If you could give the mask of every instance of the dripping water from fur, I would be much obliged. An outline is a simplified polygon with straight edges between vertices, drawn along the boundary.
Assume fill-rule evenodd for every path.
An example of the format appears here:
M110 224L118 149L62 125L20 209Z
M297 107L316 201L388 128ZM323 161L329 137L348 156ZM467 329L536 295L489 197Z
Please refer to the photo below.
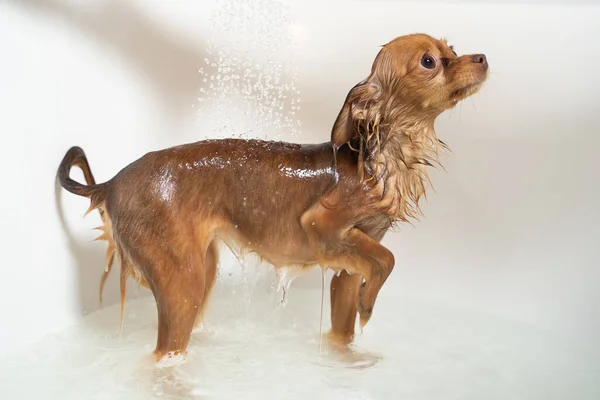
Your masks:
M321 270L321 290L320 313L319 336L319 353L323 352L322 351L323 331L324 306L325 288L325 276L326 268L322 267Z
M291 285L294 280L303 273L302 267L286 266L284 267L276 267L275 272L277 279L277 292L282 292L282 297L279 303L283 306L287 305L289 290Z
M337 167L337 159L338 147L335 145L333 145L333 169L335 182L337 183L339 178L339 175Z

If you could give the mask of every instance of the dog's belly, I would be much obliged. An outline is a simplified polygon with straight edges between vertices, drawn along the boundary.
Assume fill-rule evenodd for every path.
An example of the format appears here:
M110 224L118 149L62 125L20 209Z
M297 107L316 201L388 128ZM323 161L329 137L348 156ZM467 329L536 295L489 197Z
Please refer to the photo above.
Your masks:
M259 236L247 233L253 231L252 227L247 228L231 226L216 233L216 238L222 240L237 256L242 256L248 253L255 253L263 259L276 267L297 266L306 266L315 264L316 260L306 238L305 234L301 228L292 230L281 227L271 227L272 232L264 232ZM276 233L281 231L286 230L287 234L283 235Z

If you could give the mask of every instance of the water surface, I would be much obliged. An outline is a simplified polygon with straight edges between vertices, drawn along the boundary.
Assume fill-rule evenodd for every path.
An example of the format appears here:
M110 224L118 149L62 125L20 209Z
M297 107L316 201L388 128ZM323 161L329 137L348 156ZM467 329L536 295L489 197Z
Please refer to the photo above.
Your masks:
M152 297L127 302L124 330L119 337L119 306L115 305L89 315L78 325L44 339L24 352L3 360L0 366L0 398L5 399L270 399L439 399L582 400L600 399L600 362L594 354L536 329L494 317L386 293L380 298L372 320L355 343L355 353L342 355L325 348L319 353L320 290L291 287L287 294L287 305L280 305L281 293L267 286L245 280L238 285L219 285L207 314L206 324L194 332L186 361L158 367L147 360L154 347L156 331L156 310ZM328 315L328 303L326 298L324 315Z

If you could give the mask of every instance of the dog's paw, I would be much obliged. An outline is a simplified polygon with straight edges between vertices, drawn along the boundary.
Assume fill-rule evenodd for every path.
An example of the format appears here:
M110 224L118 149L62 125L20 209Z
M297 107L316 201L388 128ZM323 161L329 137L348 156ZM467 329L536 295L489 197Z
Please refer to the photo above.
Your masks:
M357 309L359 314L360 320L360 325L361 329L367 324L370 319L372 315L374 305L377 294L374 290L373 285L363 281L359 290Z

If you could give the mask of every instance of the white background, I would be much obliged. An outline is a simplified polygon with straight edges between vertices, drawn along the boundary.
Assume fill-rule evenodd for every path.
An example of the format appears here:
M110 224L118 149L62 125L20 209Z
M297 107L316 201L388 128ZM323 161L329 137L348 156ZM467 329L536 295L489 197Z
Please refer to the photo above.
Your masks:
M304 142L325 142L347 91L366 76L379 46L399 35L418 31L449 39L459 53L484 52L492 67L489 81L480 93L439 118L436 132L454 151L442 160L446 170L431 171L436 192L430 192L423 220L387 236L383 242L396 254L397 266L379 299L393 292L484 311L531 324L580 341L591 341L600 336L599 171L595 156L600 148L600 7L581 1L521 2L425 2L375 1L299 2L291 5L291 23L285 33L289 36L302 106L297 116L303 123L301 133L291 136L279 133L274 138ZM98 219L96 215L81 218L89 202L55 188L55 171L67 148L76 144L84 147L97 180L104 181L147 151L216 135L213 126L220 123L207 112L198 118L198 91L204 84L198 70L204 63L210 30L211 1L4 1L0 3L0 127L2 135L0 218L2 222L2 260L0 286L0 355L77 321L85 313L98 309L98 283L104 267L104 243L91 242ZM104 304L117 302L117 278L108 282ZM318 272L298 283L320 287Z

